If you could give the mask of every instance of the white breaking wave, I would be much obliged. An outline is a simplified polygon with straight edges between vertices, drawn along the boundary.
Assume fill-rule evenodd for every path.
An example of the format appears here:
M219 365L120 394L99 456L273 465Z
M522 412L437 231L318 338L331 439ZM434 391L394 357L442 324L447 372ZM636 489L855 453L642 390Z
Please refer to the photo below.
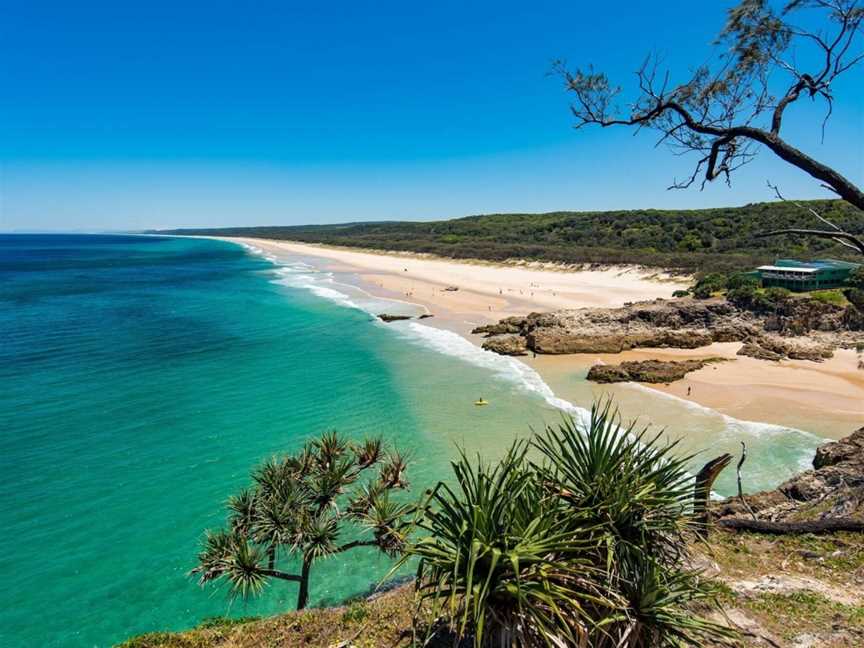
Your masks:
M415 322L408 322L403 326L391 327L411 339L416 340L438 352L461 360L490 371L500 378L544 399L549 405L566 412L576 418L584 421L590 415L589 411L557 396L536 371L524 363L514 358L497 354L479 347L455 332L431 327Z
M332 277L322 273L310 273L301 269L294 269L282 268L279 272L282 277L273 282L290 287L307 290L317 296L328 300L345 307L367 311L347 295L329 285L333 283Z
M411 321L386 324L387 329L437 352L488 370L497 377L541 398L551 406L568 414L584 425L590 420L590 411L557 396L534 369L515 358L485 350L455 332L432 327ZM374 301L364 305L336 289L332 273L322 272L303 262L287 263L279 260L253 245L241 243L248 251L263 257L275 265L280 278L274 282L291 287L304 289L341 306L360 310L373 316L377 314L371 307ZM819 437L806 431L774 424L740 420L694 402L634 383L628 383L627 387L648 391L652 396L674 400L679 405L702 415L722 418L726 434L738 438L742 436L761 437L793 433L806 438L811 445L819 442ZM805 468L809 465L809 456L801 456L800 465ZM375 323L383 325L376 317Z
M771 436L793 432L814 441L822 441L820 437L810 432L796 428L770 423L737 419L695 402L675 395L648 387L638 383L626 383L626 387L647 392L653 396L672 400L684 407L693 411L722 418L730 431L746 431L761 436Z

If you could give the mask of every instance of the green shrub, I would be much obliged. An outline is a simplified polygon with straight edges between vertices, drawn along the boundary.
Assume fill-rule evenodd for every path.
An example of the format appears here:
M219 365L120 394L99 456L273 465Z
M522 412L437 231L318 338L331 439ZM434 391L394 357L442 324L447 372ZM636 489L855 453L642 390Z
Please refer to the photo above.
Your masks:
M740 272L736 272L729 275L726 286L728 290L732 290L745 287L746 286L759 287L761 284L759 277L748 273Z
M864 290L864 266L856 268L852 271L847 279L847 285L851 287Z
M677 290L672 293L672 297L675 298L681 298L689 296L690 293L689 290Z
M364 600L352 600L342 615L342 621L345 623L356 623L361 622L369 616L368 606Z
M695 286L692 290L693 296L698 299L707 299L712 296L713 292L709 287L705 286Z
M470 641L475 646L590 646L597 648L620 646L676 647L708 637L730 636L730 632L695 615L692 603L712 603L712 592L696 573L686 569L688 514L694 485L684 466L688 458L673 456L674 445L660 445L659 436L647 437L647 430L623 429L617 414L607 405L594 408L585 426L569 421L525 443L514 444L500 463L470 462L464 455L452 464L456 484L439 483L423 506L419 526L426 534L408 545L403 561L418 557L417 584L418 610L442 621L455 643ZM528 460L529 447L540 457Z
M838 290L822 290L810 293L810 297L815 300L824 303L843 306L846 302L846 299L842 292Z
M728 284L728 279L726 275L718 272L714 272L699 277L691 289L692 295L698 299L705 299L711 297L714 293L722 291L726 289Z
M757 294L757 289L755 285L749 284L744 284L728 291L726 295L727 300L740 307L747 308L752 304Z
M858 309L864 311L864 289L851 288L843 291L844 295L849 302Z
M767 301L773 304L778 304L784 302L790 297L791 293L788 289L780 287L769 287L764 292L764 296Z

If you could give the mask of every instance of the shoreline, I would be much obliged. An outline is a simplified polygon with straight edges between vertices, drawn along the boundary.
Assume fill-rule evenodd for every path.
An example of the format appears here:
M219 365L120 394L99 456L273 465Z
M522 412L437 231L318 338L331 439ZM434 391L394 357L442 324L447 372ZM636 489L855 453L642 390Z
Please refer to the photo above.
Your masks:
M524 356L518 359L533 369L563 398L574 402L608 394L618 398L638 390L679 399L736 419L806 430L816 425L820 435L839 439L864 423L864 371L858 370L855 351L838 349L834 357L822 363L799 360L769 362L735 355L741 343L717 343L697 349L637 349L617 354L589 354ZM423 324L456 332L478 346L484 338L470 333L472 328L511 316L524 316L530 312L599 306L606 307L670 296L673 291L685 286L681 279L662 272L651 273L635 267L613 267L596 270L551 269L538 265L471 263L416 254L377 252L255 238L212 237L252 246L272 255L286 254L316 261L323 269L339 276L339 280L378 299L417 306L434 315ZM584 375L594 363L618 363L626 360L707 358L716 355L733 361L705 367L669 385L618 384L610 385L585 384ZM458 291L445 291L448 286L458 287Z

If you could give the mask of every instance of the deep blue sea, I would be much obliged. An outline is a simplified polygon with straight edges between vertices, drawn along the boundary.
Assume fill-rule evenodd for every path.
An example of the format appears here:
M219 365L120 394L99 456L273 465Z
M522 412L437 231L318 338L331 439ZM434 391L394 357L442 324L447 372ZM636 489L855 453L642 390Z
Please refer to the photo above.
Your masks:
M379 433L414 457L409 474L416 492L447 476L457 444L494 458L517 436L577 408L559 400L533 370L516 360L486 353L456 334L411 321L385 326L372 315L381 305L333 282L332 276L298 260L268 258L229 242L161 237L65 235L1 235L0 246L0 533L0 646L107 646L141 632L189 628L208 616L269 614L290 609L296 596L293 583L274 585L258 602L229 604L223 591L199 588L189 575L204 529L221 525L225 499L248 482L249 469L268 456L297 448L307 438L333 428L354 438ZM811 455L817 438L773 426L747 428L732 419L690 412L687 426L712 425L725 434L716 446L733 450L742 434L771 448L754 474L757 487L773 484ZM370 590L390 565L371 552L345 555L316 566L312 586L312 603L332 603ZM482 394L495 407L475 408L472 401ZM670 417L683 421L669 402Z

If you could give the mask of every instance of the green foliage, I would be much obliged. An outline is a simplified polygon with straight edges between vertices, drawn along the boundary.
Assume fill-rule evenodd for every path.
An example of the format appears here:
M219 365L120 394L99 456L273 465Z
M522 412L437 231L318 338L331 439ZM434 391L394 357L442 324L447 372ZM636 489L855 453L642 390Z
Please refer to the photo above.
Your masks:
M218 617L208 617L202 620L195 628L199 629L228 628L243 625L258 620L259 618L254 616L234 618L216 616Z
M773 304L778 304L783 302L790 298L791 293L788 289L780 287L770 287L764 290L765 299L766 299Z
M747 286L751 286L755 288L761 285L760 279L756 276L745 272L734 272L729 275L726 282L726 289L733 290Z
M846 299L858 309L864 312L864 289L851 288L843 291Z
M228 528L207 533L193 573L198 574L202 585L214 581L227 581L232 595L246 598L260 594L271 577L300 583L297 608L305 607L308 594L310 568L317 561L360 546L374 547L392 556L402 548L407 518L413 507L391 500L391 491L408 488L404 476L407 461L397 452L388 452L380 438L354 445L335 433L325 434L304 446L297 454L270 458L252 472L253 485L228 499ZM301 574L285 572L280 567L280 560L294 560L302 562ZM342 543L342 535L352 526L354 540ZM363 484L360 480L367 474L375 475Z
M364 600L352 600L342 614L342 623L356 623L364 621L369 615L368 606Z
M443 618L457 639L473 641L474 646L589 646L603 648L622 645L652 647L698 644L703 637L728 636L721 628L693 614L692 603L711 601L712 593L696 573L681 567L687 554L685 537L693 484L684 467L688 458L673 456L674 447L632 426L622 429L618 415L607 405L593 408L590 420L584 427L569 421L538 436L530 443L539 460L527 459L528 444L516 443L499 464L471 463L464 455L453 464L456 486L440 483L431 494L418 524L427 534L408 545L405 559L419 557L417 577L418 604L435 618Z
M824 303L843 306L847 303L847 301L842 291L838 290L821 290L817 291L814 291L809 294L810 298Z
M677 290L672 293L672 297L675 298L681 298L689 296L690 292L689 290Z
M372 222L335 225L178 230L169 233L247 236L377 249L431 253L454 258L477 258L497 261L518 258L567 263L632 263L691 271L740 271L773 261L776 257L821 256L858 259L846 248L828 239L785 237L758 238L758 234L775 229L813 226L809 213L789 203L776 202L752 204L743 207L697 210L647 210L592 212L556 212L544 214L492 214L445 221L419 222ZM849 204L838 201L813 201L806 203L850 233L864 234L864 221Z
M864 266L853 269L852 271L847 279L847 285L853 288L864 290Z
M757 294L758 290L755 285L746 284L730 289L726 294L727 300L740 307L747 308L753 304Z
M694 297L698 299L704 299L710 297L714 293L724 290L727 286L728 279L724 273L716 272L704 275L698 279L691 291Z

